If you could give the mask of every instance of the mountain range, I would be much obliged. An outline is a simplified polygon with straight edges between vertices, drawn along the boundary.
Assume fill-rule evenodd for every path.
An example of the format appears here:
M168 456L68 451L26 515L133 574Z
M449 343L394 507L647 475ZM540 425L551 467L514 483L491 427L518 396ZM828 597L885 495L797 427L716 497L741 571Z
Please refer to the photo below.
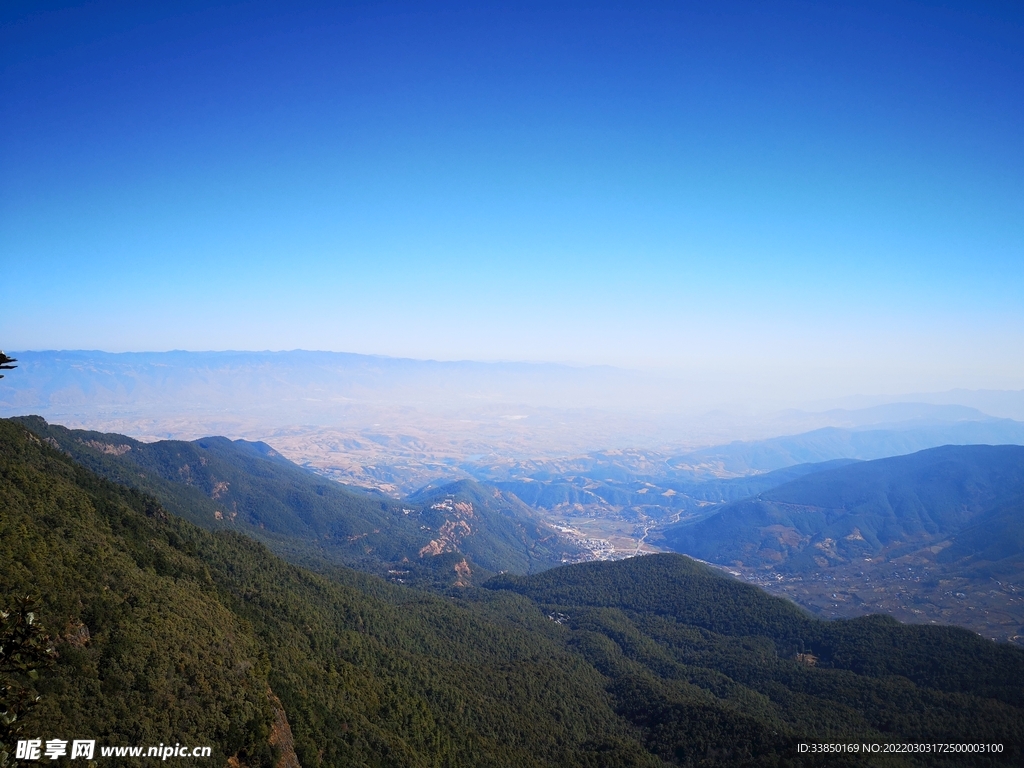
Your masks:
M821 622L791 604L677 554L652 555L623 561L560 566L537 574L506 574L441 596L340 567L316 574L282 560L249 536L258 528L206 530L169 511L153 496L99 476L20 423L0 420L0 605L5 606L2 650L28 647L9 621L30 622L56 652L27 670L0 665L6 691L19 686L38 701L15 721L0 723L0 752L12 748L12 739L87 736L106 746L165 743L212 744L217 762L251 766L589 766L814 766L822 761L798 748L805 743L973 743L1001 746L981 753L904 753L890 756L894 766L1016 765L1024 755L1024 651L957 628L903 625L886 617ZM830 766L874 765L878 758L858 752L829 757Z
M638 477L657 477L642 455L598 454L562 469L581 474L553 474L490 483L465 480L430 485L402 499L342 485L296 465L263 443L221 438L143 443L121 435L66 429L33 416L16 419L51 444L105 477L153 495L166 509L207 529L243 531L291 562L321 571L349 565L401 584L443 589L479 584L497 572L534 573L565 563L667 549L729 567L733 572L828 617L886 613L908 621L959 624L1002 640L1024 640L1024 531L1021 524L1022 479L1005 462L1024 453L1018 446L952 446L875 461L835 460L740 477L653 483Z
M122 435L76 430L49 424L39 417L23 417L15 420L55 447L106 478L154 495L168 510L204 528L239 530L261 541L288 559L315 567L344 564L407 581L419 580L460 582L505 570L526 573L580 557L579 548L516 499L468 481L454 483L399 501L363 489L346 487L294 464L264 443L214 437L191 441L159 441L147 444Z
M706 504L737 500L774 486L787 475L793 477L822 469L830 462L838 464L907 454L940 445L1024 444L1024 422L986 417L971 409L950 406L917 411L931 416L892 424L886 427L845 428L827 427L800 434L723 445L680 454L643 450L618 450L595 452L579 457L475 465L463 463L462 470L512 492L531 505L551 510L580 504L606 513L631 507L659 520L675 514L700 512ZM894 408L871 408L873 419L893 414Z

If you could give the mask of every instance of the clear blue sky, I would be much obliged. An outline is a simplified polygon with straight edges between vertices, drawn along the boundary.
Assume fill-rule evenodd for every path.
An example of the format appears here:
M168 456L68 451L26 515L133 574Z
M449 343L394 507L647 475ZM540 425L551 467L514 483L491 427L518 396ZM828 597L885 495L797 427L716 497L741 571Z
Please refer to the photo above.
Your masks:
M400 4L396 3L4 3L0 31L0 346L7 349L326 349L417 357L546 360L724 372L762 386L813 382L836 394L971 387L1024 388L1024 7L1019 3L889 2Z

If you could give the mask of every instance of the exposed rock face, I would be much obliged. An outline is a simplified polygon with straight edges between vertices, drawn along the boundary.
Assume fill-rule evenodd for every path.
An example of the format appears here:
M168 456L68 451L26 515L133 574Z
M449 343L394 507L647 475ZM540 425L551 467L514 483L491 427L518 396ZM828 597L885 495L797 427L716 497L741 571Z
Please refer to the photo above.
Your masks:
M125 444L115 445L94 440L80 441L86 445L105 454L121 456L132 450L130 445Z
M419 550L419 556L423 557L428 555L433 556L439 555L444 551L442 542L436 539L431 541Z
M280 701L268 686L267 692L274 714L269 741L270 745L278 750L280 756L275 768L301 768L294 749L294 738L284 709Z
M75 618L69 622L63 634L63 640L73 647L83 647L90 642L91 636L88 627L83 624L80 619Z
M453 586L460 587L464 587L469 586L472 571L467 561L464 557L460 562L453 567L458 577Z
M419 551L420 558L429 555L433 556L448 552L457 551L462 540L474 532L464 518L472 519L474 515L473 503L458 501L449 498L430 506L432 510L442 511L451 514L440 527L438 531L438 537L432 540Z

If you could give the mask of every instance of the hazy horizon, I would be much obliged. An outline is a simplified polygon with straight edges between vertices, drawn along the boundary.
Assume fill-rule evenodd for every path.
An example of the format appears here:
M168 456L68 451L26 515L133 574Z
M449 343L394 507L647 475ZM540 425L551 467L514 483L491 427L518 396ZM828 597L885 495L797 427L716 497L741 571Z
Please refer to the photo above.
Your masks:
M589 364L555 360L480 359L458 358L452 359L365 353L319 349L185 349L116 351L97 349L55 349L7 350L10 355L34 356L98 354L112 359L164 355L208 356L285 355L320 355L398 363L404 362L456 366L460 365L489 367L516 366L526 369L576 371L632 378L634 382L658 382L663 386L683 386L674 396L678 403L669 410L693 413L720 410L747 411L762 413L792 409L818 411L846 408L857 409L894 402L916 402L942 404L975 404L978 396L987 393L1013 394L1024 392L1024 388L976 387L957 386L908 389L889 388L872 391L858 390L852 387L829 392L791 387L782 392L773 391L766 395L760 382L743 382L739 376L722 372L714 373L676 369L632 367L601 363ZM1015 405L1008 406L1017 416L1003 414L1003 405L988 405L990 415L1024 419L1024 411L1017 410ZM617 402L616 407L627 410L642 409L644 402ZM579 398L582 393L570 392L567 396ZM659 403L653 410L664 410L664 403Z

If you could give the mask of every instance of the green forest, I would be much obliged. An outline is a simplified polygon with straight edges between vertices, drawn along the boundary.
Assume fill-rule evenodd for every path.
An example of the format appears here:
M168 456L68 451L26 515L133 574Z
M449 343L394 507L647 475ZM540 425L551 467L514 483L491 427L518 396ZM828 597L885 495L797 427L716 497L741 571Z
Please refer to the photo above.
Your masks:
M129 486L93 471L57 443L10 419L0 423L0 603L6 614L0 664L7 716L0 721L0 750L10 754L16 738L89 737L109 745L211 744L214 760L175 760L178 764L278 766L291 750L301 766L677 766L1018 765L1024 757L1024 651L954 628L907 626L879 617L829 623L680 555L659 555L496 576L480 585L431 591L390 583L375 575L321 560L319 573L288 562L244 531L191 521L186 494L167 504L154 495L162 480L145 477ZM797 751L801 742L999 742L1002 753L967 756L812 756ZM373 514L407 518L401 506L379 503ZM14 712L8 702L31 700L39 700ZM315 525L344 525L324 515Z

